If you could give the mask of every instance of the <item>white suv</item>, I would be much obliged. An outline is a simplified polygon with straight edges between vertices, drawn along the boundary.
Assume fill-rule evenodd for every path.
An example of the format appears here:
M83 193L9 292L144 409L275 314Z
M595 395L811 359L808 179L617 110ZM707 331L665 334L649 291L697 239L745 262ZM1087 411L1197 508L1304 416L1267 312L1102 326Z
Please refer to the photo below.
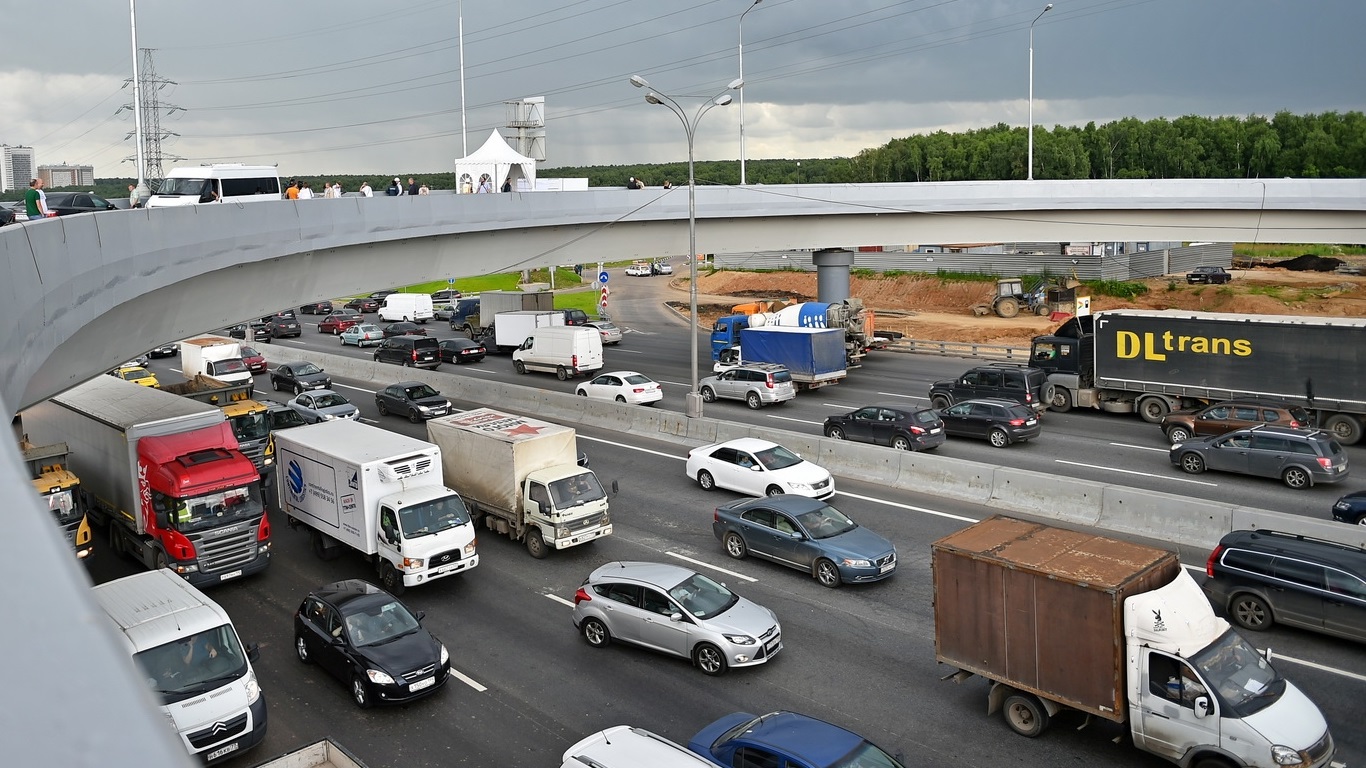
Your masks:
M749 407L756 410L768 404L783 403L796 397L796 389L789 370L781 365L766 363L751 363L702 379L699 383L699 390L704 402L713 402L720 398L744 400Z
M586 737L564 753L562 768L636 768L641 765L656 768L716 768L713 764L682 746L644 729L623 725L609 728Z

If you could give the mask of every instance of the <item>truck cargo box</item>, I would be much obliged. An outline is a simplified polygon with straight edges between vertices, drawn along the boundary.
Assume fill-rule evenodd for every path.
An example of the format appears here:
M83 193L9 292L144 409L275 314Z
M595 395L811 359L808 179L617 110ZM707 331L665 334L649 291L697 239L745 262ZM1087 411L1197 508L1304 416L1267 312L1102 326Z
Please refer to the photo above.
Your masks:
M739 335L743 361L749 362L770 362L786 366L797 381L811 381L842 378L846 373L846 360L843 330L834 328L821 328L766 326L757 328L744 328Z
M1126 720L1124 599L1169 584L1181 569L1175 553L1085 533L996 516L943 538L932 545L937 661L1118 723Z
M575 466L577 461L576 434L573 429L525 417L484 409L478 409L427 421L429 438L441 448L446 481L464 497L483 507L511 512L520 511L520 487L528 473L556 466Z

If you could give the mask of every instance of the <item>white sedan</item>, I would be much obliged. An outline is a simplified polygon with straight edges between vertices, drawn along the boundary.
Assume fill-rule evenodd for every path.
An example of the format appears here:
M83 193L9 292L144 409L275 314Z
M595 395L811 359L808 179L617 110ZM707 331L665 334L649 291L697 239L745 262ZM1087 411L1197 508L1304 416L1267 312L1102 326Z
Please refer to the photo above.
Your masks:
M662 399L663 395L660 385L642 374L631 371L617 371L599 375L590 381L579 385L576 390L577 395L592 398L610 400L623 403L651 404Z
M739 438L729 441L700 447L690 451L686 464L686 474L705 490L721 487L754 496L769 496L786 493L824 499L835 492L833 478L829 471L806 460L778 444L755 438Z

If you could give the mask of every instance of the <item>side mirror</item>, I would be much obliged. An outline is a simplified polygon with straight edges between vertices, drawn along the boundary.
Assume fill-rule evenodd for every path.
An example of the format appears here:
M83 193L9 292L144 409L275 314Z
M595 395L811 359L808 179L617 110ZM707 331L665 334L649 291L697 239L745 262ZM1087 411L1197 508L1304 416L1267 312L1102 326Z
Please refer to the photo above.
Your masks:
M1214 714L1214 706L1208 696L1197 696L1193 702L1195 715L1198 719L1202 719L1206 717Z
M669 620L676 623L682 621L682 614L676 612L669 615Z
M252 643L246 646L246 654L249 661L256 662L259 658L259 643Z
M549 516L550 512L550 504L544 501L539 501L538 506L540 514L544 515Z
M763 470L761 465L756 464L749 467L750 471L755 472L759 472Z
M804 539L804 535L799 531L794 531L788 534L792 540L797 541Z

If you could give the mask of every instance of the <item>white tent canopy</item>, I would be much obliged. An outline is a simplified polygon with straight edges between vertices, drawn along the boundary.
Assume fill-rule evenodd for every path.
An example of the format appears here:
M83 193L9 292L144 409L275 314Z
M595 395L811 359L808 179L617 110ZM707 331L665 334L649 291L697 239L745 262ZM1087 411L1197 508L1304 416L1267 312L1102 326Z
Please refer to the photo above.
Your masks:
M482 180L488 179L487 191L500 192L505 181L511 180L513 190L518 191L536 190L536 161L518 153L509 146L496 129L479 149L467 156L455 161L458 194L479 192Z

